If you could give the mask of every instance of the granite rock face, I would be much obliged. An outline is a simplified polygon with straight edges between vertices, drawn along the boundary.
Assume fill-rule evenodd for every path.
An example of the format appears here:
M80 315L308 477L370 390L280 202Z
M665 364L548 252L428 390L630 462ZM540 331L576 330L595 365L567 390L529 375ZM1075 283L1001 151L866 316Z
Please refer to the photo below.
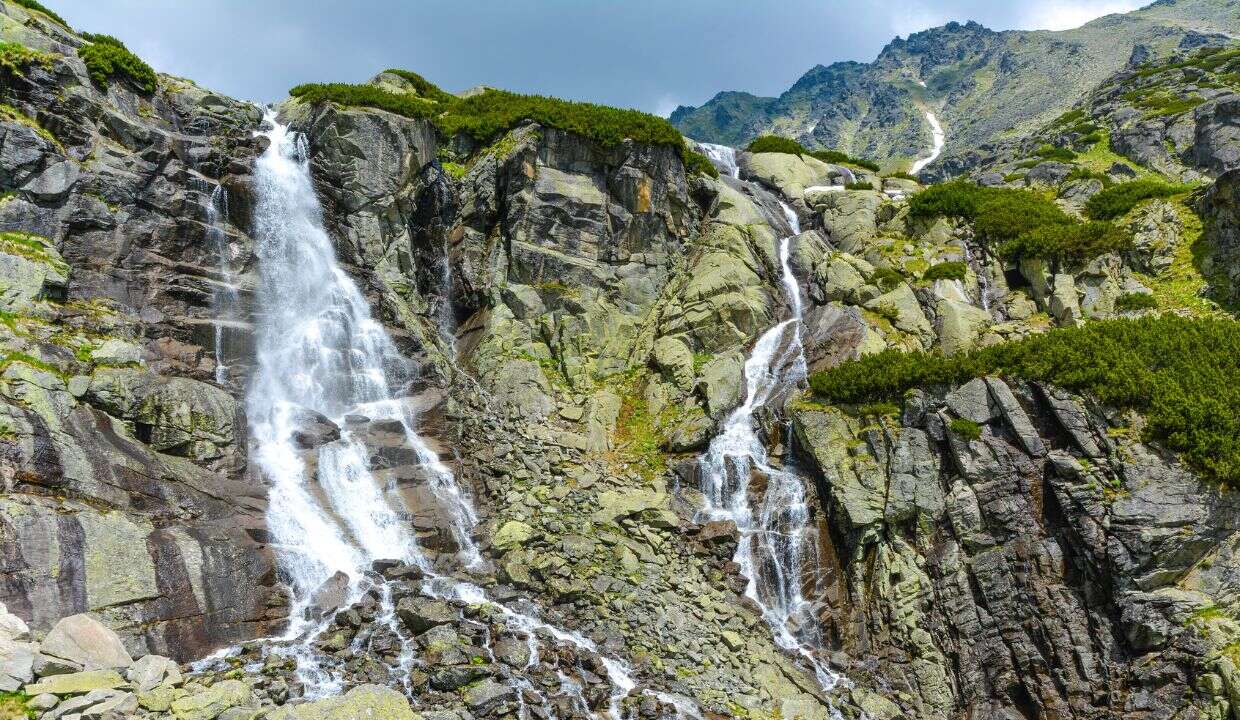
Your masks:
M915 717L1230 717L1231 663L1218 654L1232 641L1235 625L1217 610L1234 605L1236 594L1231 549L1240 520L1240 504L1164 454L1112 431L1118 420L1088 401L1050 387L985 378L940 395L918 392L906 402L904 415L869 426L834 409L794 410L797 436L818 478L826 512L821 530L839 564L823 597L821 615L843 652L853 658L882 657L880 665L854 671L854 678L871 676L897 691L893 698ZM965 418L982 424L981 437L970 441L948 429L952 418Z

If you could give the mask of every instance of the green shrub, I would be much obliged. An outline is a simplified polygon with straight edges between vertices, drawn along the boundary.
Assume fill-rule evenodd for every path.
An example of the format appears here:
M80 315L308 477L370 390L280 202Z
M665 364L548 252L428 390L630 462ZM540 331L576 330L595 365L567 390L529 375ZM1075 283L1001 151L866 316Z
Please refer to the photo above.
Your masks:
M1065 182L1093 179L1100 181L1104 187L1108 187L1114 183L1109 176L1105 173L1093 170L1083 166L1074 166L1073 170L1065 177Z
M0 70L20 76L26 69L35 64L50 66L52 58L50 54L38 51L18 43L0 42Z
M977 238L996 247L1021 235L1049 225L1065 225L1075 222L1048 197L1039 192L1024 189L988 188L979 201L973 224Z
M894 288L904 281L904 277L900 272L888 267L879 267L870 275L869 282L884 290L890 290Z
M1075 159L1076 155L1072 150L1065 148L1060 148L1050 144L1044 144L1035 151L1035 155L1046 160L1053 160L1069 162Z
M710 160L704 155L695 151L689 150L684 151L684 161L686 173L690 175L694 175L703 174L713 178L718 178L719 174L718 170Z
M1240 353L1240 323L1229 319L1191 319L1169 314L1095 322L1079 327L1058 328L1014 342L1004 343L948 357L936 353L887 351L845 363L811 377L813 390L830 402L853 404L899 401L907 390L919 387L956 385L977 377L998 374L1014 378L1044 382L1090 395L1107 406L1144 414L1143 440L1156 441L1177 452L1204 477L1240 487L1240 364L1234 360Z
M30 698L23 692L0 692L0 720L33 720L40 714L34 709L29 706ZM8 434L13 434L10 429Z
M967 274L968 268L967 264L962 261L946 261L934 265L927 269L921 278L926 281L945 280L964 280Z
M746 151L752 153L774 153L791 154L800 156L810 154L808 150L797 141L779 136L773 135L764 135L756 138L747 146Z
M331 102L344 106L376 108L411 118L430 118L442 112L442 108L432 100L404 93L395 93L370 85L357 85L341 83L329 83L327 84L304 84L296 86L289 91L291 96L312 104Z
M1006 259L1037 258L1073 263L1086 261L1107 253L1131 248L1132 236L1109 222L1093 221L1085 223L1049 224L1038 227L1000 245L997 253Z
M18 5L30 10L39 12L66 28L70 28L69 24L61 17L57 14L44 6L36 0L12 0Z
M818 150L808 153L813 157L823 162L835 164L849 164L879 173L880 167L876 162L850 156L845 153L834 150Z
M1072 110L1065 112L1052 122L1052 126L1065 126L1080 121L1086 117L1085 109L1077 108Z
M1086 216L1096 220L1111 220L1125 215L1141 201L1152 198L1165 198L1190 191L1194 187L1190 185L1171 184L1159 179L1151 178L1143 178L1117 184L1094 195L1087 202L1085 208Z
M419 74L408 70L391 68L384 71L387 73L398 76L411 84L419 96L440 103L450 103L458 99L429 81Z
M874 306L872 312L884 319L893 325L899 321L900 317L899 309L892 303L884 301Z
M854 182L852 183L845 183L845 190L874 190L874 185L870 182Z
M933 185L910 197L908 203L910 215L917 218L950 217L958 217L971 221L976 218L978 204L986 189L966 181L954 181Z
M1146 293L1125 293L1117 298L1115 305L1115 309L1119 312L1131 312L1149 309L1153 309L1158 307L1158 301L1152 294Z
M151 95L157 88L157 75L150 66L127 49L121 40L109 35L83 33L82 37L91 43L79 49L79 55L85 64L93 81L101 87L106 87L112 79L129 79L144 92Z
M920 183L921 181L918 177L903 171L894 172L888 173L883 177L908 180Z
M423 88L418 95L391 92L375 86L338 83L298 85L290 90L290 95L312 104L326 102L349 106L377 108L408 117L430 119L445 136L463 134L485 144L527 120L576 134L612 148L627 139L647 144L668 145L676 148L688 170L717 176L717 172L706 158L695 159L678 130L665 119L636 110L622 109L537 95L526 95L491 89L467 98L458 98L443 92L420 76L408 71L388 71L398 74Z
M980 438L981 432L981 426L976 422L963 418L955 418L949 422L949 429L955 434L966 440L976 440Z

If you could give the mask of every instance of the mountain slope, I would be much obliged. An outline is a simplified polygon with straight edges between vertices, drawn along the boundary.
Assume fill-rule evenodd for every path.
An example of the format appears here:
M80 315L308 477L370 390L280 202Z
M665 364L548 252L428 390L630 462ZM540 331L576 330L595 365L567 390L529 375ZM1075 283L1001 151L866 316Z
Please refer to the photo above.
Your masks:
M882 160L887 166L903 168L914 157L925 154L931 143L930 129L922 115L927 109L935 112L947 130L946 158L965 149L1031 130L1053 119L1133 56L1160 55L1240 30L1240 4L1230 0L1163 0L1136 12L1106 16L1069 31L992 31L976 23L953 23L892 41L872 63L843 62L813 68L778 98L763 98L736 92L721 93L701 107L679 107L670 118L685 134L700 140L740 145L762 133L771 132L793 137L810 147L827 147Z

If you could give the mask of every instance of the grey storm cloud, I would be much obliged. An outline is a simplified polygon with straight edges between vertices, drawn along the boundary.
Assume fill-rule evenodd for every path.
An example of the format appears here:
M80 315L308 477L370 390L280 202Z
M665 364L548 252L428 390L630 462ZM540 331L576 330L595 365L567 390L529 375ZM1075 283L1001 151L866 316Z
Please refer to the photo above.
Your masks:
M292 85L310 81L360 82L387 66L413 69L453 92L481 84L667 113L678 104L700 104L722 89L777 95L813 65L845 60L869 61L891 38L954 20L975 20L994 29L1058 29L1075 26L1100 15L1134 9L1143 3L1132 0L1025 0L1019 3L990 0L409 0L177 0L43 0L79 29L116 35L159 70L191 78L202 85L236 97L265 101L281 99Z

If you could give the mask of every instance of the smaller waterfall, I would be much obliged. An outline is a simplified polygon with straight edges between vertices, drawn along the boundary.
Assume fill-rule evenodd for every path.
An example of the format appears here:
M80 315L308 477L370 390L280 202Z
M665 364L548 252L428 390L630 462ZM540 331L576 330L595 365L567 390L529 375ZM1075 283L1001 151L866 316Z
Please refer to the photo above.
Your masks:
M932 149L930 153L927 157L917 160L912 166L910 170L910 174L916 175L927 166L939 158L945 146L945 133L939 121L934 113L929 111L925 111L924 115L932 131Z
M215 316L214 337L215 380L219 385L227 382L229 370L227 365L225 323L236 319L238 304L238 294L231 263L231 251L222 219L228 217L228 195L223 186L217 184L212 191L211 201L207 208L207 236L214 248L217 258L217 268L221 284L214 290L213 303Z
M732 178L739 179L740 171L736 154L736 149L728 146L710 143L698 143L698 145L712 162L722 171Z
M730 520L736 524L740 537L735 557L747 582L746 595L757 603L779 646L806 658L824 691L834 688L841 679L816 654L822 643L810 603L803 595L802 580L806 564L814 562L809 509L803 477L772 462L756 429L755 413L786 389L795 387L805 379L807 371L801 336L803 301L790 262L794 241L801 232L797 216L787 205L781 203L792 234L780 240L779 253L781 279L791 316L760 336L744 366L746 392L743 404L732 412L700 461L700 481L705 503L698 517L705 521ZM766 478L766 487L756 510L751 507L751 479L755 477Z

